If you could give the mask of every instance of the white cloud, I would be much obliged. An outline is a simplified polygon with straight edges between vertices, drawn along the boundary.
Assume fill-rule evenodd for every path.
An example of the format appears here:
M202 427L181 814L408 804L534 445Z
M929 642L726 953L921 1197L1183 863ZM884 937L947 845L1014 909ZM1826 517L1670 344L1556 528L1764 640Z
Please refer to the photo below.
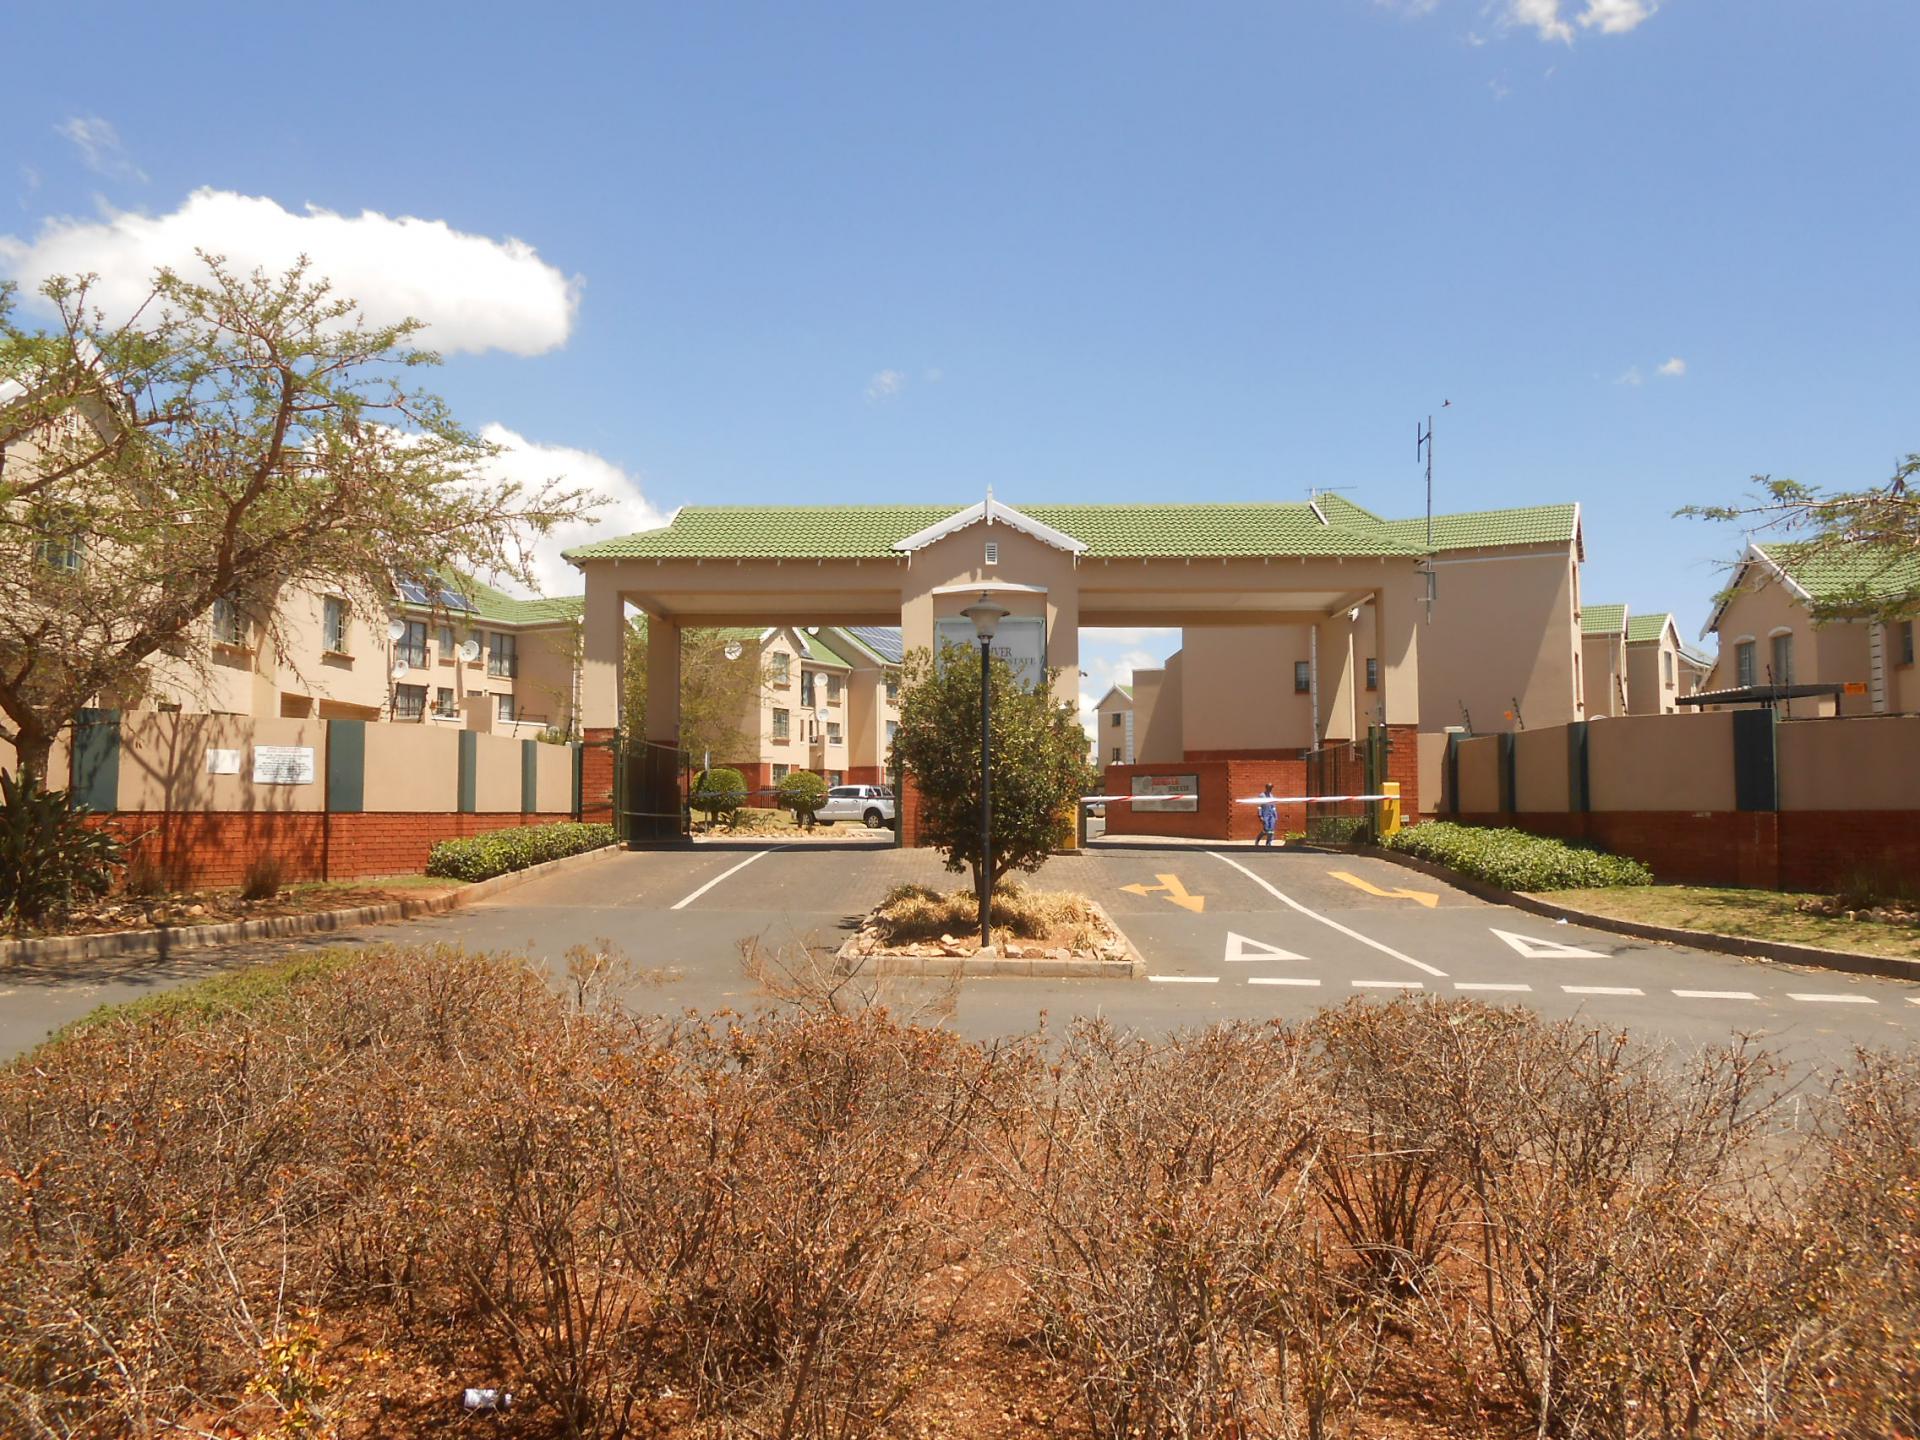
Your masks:
M1672 357L1658 367L1656 374L1666 378L1683 378L1687 372L1687 365L1684 359L1677 357Z
M570 488L584 488L607 501L592 520L556 529L539 542L532 563L543 595L576 593L581 589L581 573L561 557L564 550L593 540L659 527L671 519L644 496L637 478L603 456L578 448L537 443L496 422L482 428L480 438L503 449L488 467L493 476L533 487L556 477Z
M1659 0L1586 0L1586 6L1578 20L1583 28L1595 29L1604 34L1616 34L1629 32L1650 17L1658 7Z
M898 370L884 369L874 374L868 382L865 394L869 403L880 403L894 399L901 393L907 382L907 376Z
M1639 367L1635 365L1630 367L1615 380L1614 384L1636 387L1643 385L1645 378Z
M75 116L54 127L56 132L75 146L88 169L107 178L146 182L149 177L128 157L116 129L109 121L97 116Z
M443 221L365 211L350 217L308 205L303 213L287 211L274 200L203 187L166 215L111 212L102 220L51 219L30 243L0 234L0 267L29 292L50 275L95 273L101 277L94 296L111 315L128 313L146 297L154 269L167 265L186 275L199 271L195 248L222 256L241 273L260 267L277 273L305 253L338 294L356 300L374 323L391 323L411 315L427 324L422 343L445 352L500 350L528 356L553 349L567 340L578 299L578 285L517 238L500 240L456 230Z
M1491 0L1489 8L1508 26L1532 29L1542 40L1571 44L1575 38L1575 26L1605 34L1625 34L1657 12L1661 0L1578 0L1582 6L1576 14L1569 8L1563 13L1563 0ZM1567 0L1570 7L1577 0Z

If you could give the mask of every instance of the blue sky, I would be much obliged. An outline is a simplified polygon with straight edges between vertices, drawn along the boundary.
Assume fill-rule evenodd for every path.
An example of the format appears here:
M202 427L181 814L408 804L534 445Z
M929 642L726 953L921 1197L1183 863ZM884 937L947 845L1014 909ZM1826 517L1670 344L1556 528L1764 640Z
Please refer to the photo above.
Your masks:
M1675 611L1694 633L1738 532L1668 519L1677 504L1734 498L1755 471L1850 487L1880 480L1920 439L1916 414L1920 129L1911 95L1920 7L1907 0L1279 0L1264 4L650 5L569 14L559 6L78 7L14 2L5 23L13 62L0 96L0 275L82 265L129 276L195 242L243 258L305 246L372 305L422 313L448 357L439 389L530 474L565 468L616 497L615 526L692 502L974 500L988 483L1006 500L1295 499L1322 485L1390 514L1420 509L1413 422L1442 403L1437 502L1452 509L1578 498L1586 508L1586 598ZM1085 648L1091 691L1176 638L1104 635Z

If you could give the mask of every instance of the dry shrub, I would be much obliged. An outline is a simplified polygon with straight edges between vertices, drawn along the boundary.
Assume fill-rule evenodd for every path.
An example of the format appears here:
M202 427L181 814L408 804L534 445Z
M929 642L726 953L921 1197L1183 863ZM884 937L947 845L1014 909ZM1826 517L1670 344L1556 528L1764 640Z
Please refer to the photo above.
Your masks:
M283 887L285 867L281 857L264 852L255 856L249 863L245 872L240 894L243 900L261 900L275 898Z
M1016 881L1002 880L996 885L992 901L990 920L997 944L1005 939L1053 941L1069 948L1093 948L1103 934L1087 897L1075 893L1029 889ZM938 940L944 935L969 936L979 931L979 898L973 890L957 890L943 894L919 883L904 883L891 888L874 914L890 944L902 944Z
M1047 1092L1005 1126L999 1151L1009 1193L1031 1230L1023 1267L1047 1343L1076 1380L1093 1434L1102 1438L1319 1433L1328 1415L1363 1383L1374 1336L1364 1314L1349 1303L1313 1216L1310 1178L1320 1142L1298 1036L1281 1025L1235 1026L1181 1036L1161 1047L1120 1035L1103 1023L1082 1023L1069 1034Z

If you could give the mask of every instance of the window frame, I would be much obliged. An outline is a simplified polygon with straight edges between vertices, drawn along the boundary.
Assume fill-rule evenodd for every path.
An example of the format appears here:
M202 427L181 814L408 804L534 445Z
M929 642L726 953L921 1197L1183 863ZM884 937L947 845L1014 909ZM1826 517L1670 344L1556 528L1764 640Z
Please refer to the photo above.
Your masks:
M487 649L487 673L490 678L516 679L518 675L517 635L512 632L494 631Z
M792 656L785 651L775 651L771 657L772 685L777 688L789 688L792 682Z
M1296 660L1294 667L1294 694L1306 694L1311 692L1311 662L1307 660Z
M438 686L432 703L434 714L442 716L456 716L458 712L458 701L452 686Z
M517 698L513 692L496 692L496 718L498 722L510 724L518 723Z
M212 642L216 645L238 648L246 648L249 622L238 600L229 595L215 598L209 614Z
M771 739L784 742L791 740L791 712L788 708L776 706L772 708L771 725Z
M1365 689L1370 692L1377 692L1379 687L1379 676L1378 661L1376 657L1368 657L1365 662Z
M350 609L345 597L334 595L324 595L322 609L323 648L327 654L348 655L348 638Z
M1751 688L1755 683L1755 668L1757 641L1752 639L1735 642L1734 651L1734 676L1736 688Z
M424 621L402 619L402 623L405 628L401 637L394 642L396 658L407 662L410 668L424 669L427 664L427 627Z
M426 707L427 687L423 684L395 683L390 712L394 721L415 721L424 719ZM417 707L411 703L416 692L418 697ZM403 709L403 701L409 702Z

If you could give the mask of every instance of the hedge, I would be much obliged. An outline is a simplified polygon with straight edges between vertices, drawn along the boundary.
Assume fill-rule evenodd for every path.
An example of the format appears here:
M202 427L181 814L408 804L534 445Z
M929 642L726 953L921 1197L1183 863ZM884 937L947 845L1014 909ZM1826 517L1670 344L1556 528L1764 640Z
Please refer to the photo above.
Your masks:
M562 822L542 825L507 828L483 835L438 842L431 850L425 874L475 882L526 868L547 861L600 848L616 842L612 825Z
M1540 891L1652 884L1654 877L1649 868L1640 862L1513 829L1477 827L1437 821L1406 828L1383 842L1387 848L1454 869L1462 874L1513 891Z

